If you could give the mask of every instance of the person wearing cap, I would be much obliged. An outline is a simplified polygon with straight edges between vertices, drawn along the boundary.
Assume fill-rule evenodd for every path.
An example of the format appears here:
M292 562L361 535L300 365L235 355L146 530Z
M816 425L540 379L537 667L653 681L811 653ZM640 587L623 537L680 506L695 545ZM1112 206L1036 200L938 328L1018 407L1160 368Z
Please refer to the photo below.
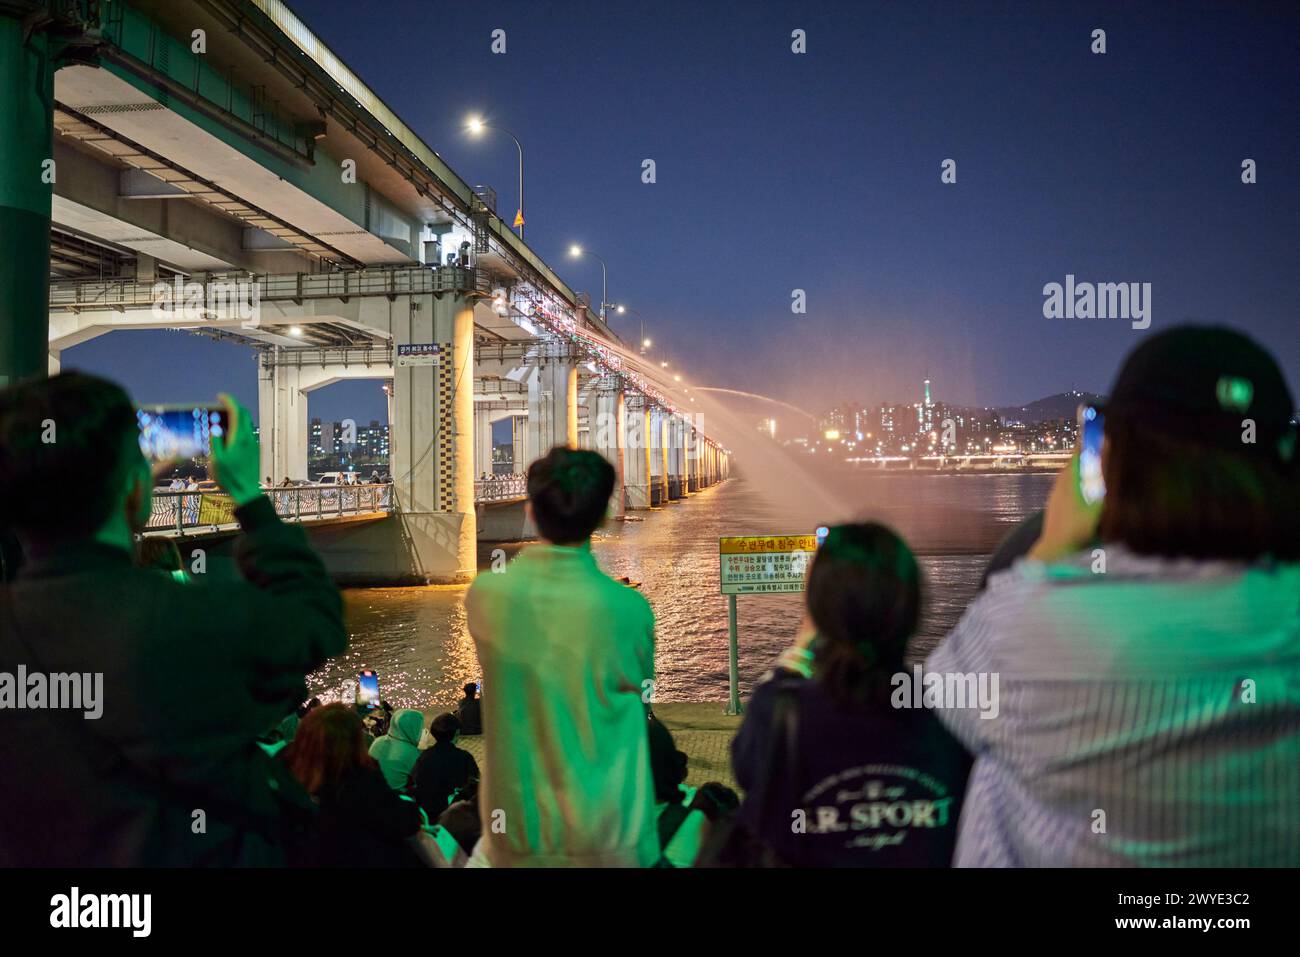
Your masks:
M935 712L976 757L961 818L954 862L957 866L1294 866L1300 863L1300 491L1292 394L1272 357L1250 338L1225 328L1183 326L1146 338L1125 361L1104 408L1103 499L1089 506L1079 493L1077 456L1054 484L1039 537L1024 559L995 574L924 668L945 675L998 674L1001 700L995 717L946 701Z

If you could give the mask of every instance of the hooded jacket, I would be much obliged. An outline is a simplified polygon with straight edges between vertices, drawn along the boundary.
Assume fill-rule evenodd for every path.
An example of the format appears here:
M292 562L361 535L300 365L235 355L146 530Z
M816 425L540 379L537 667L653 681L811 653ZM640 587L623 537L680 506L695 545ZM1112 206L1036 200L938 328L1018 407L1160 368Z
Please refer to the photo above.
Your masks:
M418 745L423 727L423 713L412 709L401 709L394 713L388 732L374 741L369 749L369 753L379 764L385 780L392 789L398 791L408 790L412 783L412 770L420 755Z

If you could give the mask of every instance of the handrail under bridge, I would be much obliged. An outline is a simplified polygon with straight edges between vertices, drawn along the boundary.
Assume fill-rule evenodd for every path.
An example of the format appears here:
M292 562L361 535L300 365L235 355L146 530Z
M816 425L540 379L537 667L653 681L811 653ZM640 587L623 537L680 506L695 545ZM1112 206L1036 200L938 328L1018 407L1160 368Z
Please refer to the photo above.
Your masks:
M475 481L475 503L486 504L501 502L517 501L527 497L527 476L523 473L510 473L506 474L494 474Z
M294 522L321 520L347 516L388 513L396 508L390 483L338 486L303 486L264 488L264 492L282 519ZM183 534L188 530L199 529L209 530L237 524L233 499L223 492L193 490L177 491L158 490L153 493L153 507L144 531Z
M271 487L262 489L281 518L291 522L314 521L350 516L387 513L398 510L391 483L367 483L354 485ZM234 501L226 493L203 490L156 490L153 494L152 512L145 528L145 532L182 534L190 530L209 530L236 525ZM526 497L526 474L499 474L475 482L475 503L491 503L517 501Z
M262 274L249 276L234 274L212 274L201 279L176 277L148 282L126 279L61 280L50 283L49 308L74 311L103 308L153 308L159 301L159 285L168 287L174 300L182 305L190 298L187 290L179 297L174 294L177 283L185 291L194 283L202 288L204 306L246 301L255 289L258 302L300 302L318 299L338 299L346 301L352 297L417 295L456 292L481 292L478 275L473 267L445 266L438 267L400 266L343 270L319 273Z

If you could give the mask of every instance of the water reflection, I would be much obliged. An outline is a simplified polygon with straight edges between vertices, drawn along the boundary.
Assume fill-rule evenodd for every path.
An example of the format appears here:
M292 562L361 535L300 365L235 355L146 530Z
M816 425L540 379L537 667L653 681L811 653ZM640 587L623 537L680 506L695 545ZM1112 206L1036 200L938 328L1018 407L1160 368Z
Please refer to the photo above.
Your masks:
M738 477L679 504L614 524L599 532L592 547L603 570L638 581L657 614L657 693L665 700L724 700L727 692L727 627L725 598L718 593L718 538L724 535L806 533L829 518L800 508L797 500L777 508ZM862 504L857 517L884 521L898 530L917 552L928 584L925 619L911 653L920 657L951 627L977 588L988 554L1011 526L1045 502L1053 477L1043 474L951 474L844 471L827 479L836 494ZM453 706L464 683L480 677L471 639L465 626L464 585L435 587L345 590L345 612L351 636L350 649L308 679L313 693L335 696L343 680L368 666L379 673L383 697L396 707L439 708ZM763 672L797 629L802 610L798 595L743 596L739 604L742 694Z

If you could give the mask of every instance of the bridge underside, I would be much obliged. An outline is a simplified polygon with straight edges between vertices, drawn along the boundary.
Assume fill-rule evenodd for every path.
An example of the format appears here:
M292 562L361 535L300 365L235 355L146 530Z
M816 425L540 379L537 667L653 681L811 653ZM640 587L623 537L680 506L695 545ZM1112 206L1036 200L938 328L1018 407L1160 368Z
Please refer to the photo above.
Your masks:
M254 0L120 0L110 5L45 4L16 0L0 11L0 137L13 149L0 170L0 223L13 255L0 258L0 383L61 368L64 351L115 329L174 329L244 344L257 351L261 471L274 482L307 479L308 394L342 379L375 378L387 383L394 518L321 526L336 555L383 580L462 581L475 574L478 531L513 538L529 534L517 514L525 465L558 444L596 449L616 466L613 515L672 502L726 476L727 454L682 406L658 368L629 353L609 328L495 213L495 201L459 177L283 5ZM50 16L21 20L11 10L41 6ZM509 421L507 449L494 446L493 428ZM196 26L209 42L202 54L190 46Z

